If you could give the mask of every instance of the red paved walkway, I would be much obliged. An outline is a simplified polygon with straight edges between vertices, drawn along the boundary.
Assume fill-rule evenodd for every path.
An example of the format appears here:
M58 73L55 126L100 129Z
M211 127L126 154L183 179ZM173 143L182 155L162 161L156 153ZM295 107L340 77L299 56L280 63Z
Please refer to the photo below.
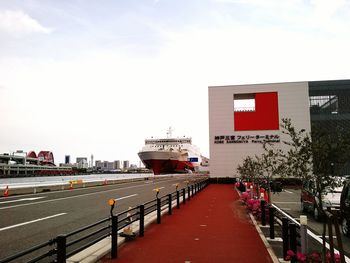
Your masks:
M173 215L162 217L161 225L153 224L145 230L145 236L126 243L118 250L118 260L105 259L103 262L115 262L119 263L142 262L189 262L193 263L202 262L256 262L263 263L272 261L262 241L239 199L238 195L232 185L215 185L211 184L179 209L173 209Z

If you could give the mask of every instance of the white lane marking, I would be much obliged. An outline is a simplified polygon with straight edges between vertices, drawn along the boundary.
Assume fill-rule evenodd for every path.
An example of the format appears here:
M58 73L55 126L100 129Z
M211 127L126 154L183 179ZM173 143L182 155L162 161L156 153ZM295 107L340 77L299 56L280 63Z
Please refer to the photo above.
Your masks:
M147 185L140 184L142 185L131 186L122 188L106 190L105 191L101 191L79 195L67 197L59 198L51 200L48 200L31 203L26 204L22 204L5 207L0 207L0 210L14 208L31 205L35 205L45 203L53 202L57 201L70 199L77 198L85 196L100 194L109 192L123 190L127 189L143 187ZM179 179L174 178L176 179L164 181L166 182L169 181L174 181ZM80 190L81 189L77 189L73 191Z
M290 194L294 194L295 193L285 190L282 191L286 192Z
M126 196L119 198L113 199L117 201L120 200L128 198L139 195L137 194L131 194L133 195Z
M46 198L46 196L42 196L44 197L39 197L25 198L14 200L0 202L0 204L11 203L15 202L28 201L33 201L39 199Z
M6 230L17 227L33 223L41 221L52 218L60 216L67 214L68 213L59 213L61 214L57 214L50 216L42 218L41 218L34 220L22 223L10 226L2 228L0 228L0 232Z

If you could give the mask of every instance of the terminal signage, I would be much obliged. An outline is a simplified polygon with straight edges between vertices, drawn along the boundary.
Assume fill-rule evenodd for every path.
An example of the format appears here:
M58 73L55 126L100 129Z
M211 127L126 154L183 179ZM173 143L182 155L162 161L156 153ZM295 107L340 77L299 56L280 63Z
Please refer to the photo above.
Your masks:
M225 144L244 143L266 143L264 142L271 143L279 143L280 141L280 135L276 134L257 134L255 135L223 135L215 136L214 139L214 143L217 144Z

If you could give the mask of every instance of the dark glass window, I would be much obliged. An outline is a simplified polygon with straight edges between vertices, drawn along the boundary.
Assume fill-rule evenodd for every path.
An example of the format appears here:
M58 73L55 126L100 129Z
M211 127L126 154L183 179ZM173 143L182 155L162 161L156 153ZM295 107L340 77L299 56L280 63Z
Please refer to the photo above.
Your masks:
M311 127L317 127L332 136L336 139L339 133L350 131L350 80L335 80L333 81L317 81L309 82L309 95L310 109ZM342 168L342 174L350 174L350 162Z

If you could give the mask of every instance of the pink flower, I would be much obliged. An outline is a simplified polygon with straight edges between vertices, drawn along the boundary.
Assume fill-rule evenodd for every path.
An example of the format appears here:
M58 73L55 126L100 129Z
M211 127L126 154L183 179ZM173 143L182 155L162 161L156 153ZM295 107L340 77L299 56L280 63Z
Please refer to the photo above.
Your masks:
M297 256L296 254L297 258L297 260L300 262L306 262L307 256L304 254L300 252L297 252Z
M321 262L321 257L320 253L314 251L314 252L311 253L310 257L313 263L314 262Z
M287 253L287 257L286 255L285 260L290 260L294 255L295 257L295 253L291 250L288 250Z

